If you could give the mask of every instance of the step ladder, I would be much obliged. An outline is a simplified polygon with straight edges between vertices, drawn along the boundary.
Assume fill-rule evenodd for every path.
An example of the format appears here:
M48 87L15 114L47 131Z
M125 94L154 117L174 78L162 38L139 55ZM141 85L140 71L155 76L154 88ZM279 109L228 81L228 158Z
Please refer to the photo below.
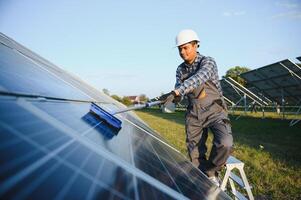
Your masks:
M232 191L231 192L235 197L235 199L244 200L254 200L250 185L249 184L245 173L243 167L244 169L244 163L241 161L232 156L230 156L227 161L226 166L226 170L221 186L221 188L224 192L226 189L226 187L229 179L230 186ZM235 185L239 186L246 191L248 198L238 191L236 189ZM239 171L240 176L234 173L233 169L238 169Z

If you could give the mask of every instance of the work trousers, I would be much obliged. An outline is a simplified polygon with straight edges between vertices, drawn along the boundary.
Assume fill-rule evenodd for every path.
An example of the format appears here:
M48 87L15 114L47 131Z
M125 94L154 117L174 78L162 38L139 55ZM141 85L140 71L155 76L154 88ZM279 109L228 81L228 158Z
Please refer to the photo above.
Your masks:
M186 143L189 155L193 165L197 167L201 170L208 176L216 176L226 162L232 150L233 140L230 122L228 118L227 113L223 108L223 107L215 103L206 108L201 107L196 101L187 109L186 116ZM211 152L207 160L206 156L207 148L206 143L208 135L208 129L210 129L213 134L213 139Z

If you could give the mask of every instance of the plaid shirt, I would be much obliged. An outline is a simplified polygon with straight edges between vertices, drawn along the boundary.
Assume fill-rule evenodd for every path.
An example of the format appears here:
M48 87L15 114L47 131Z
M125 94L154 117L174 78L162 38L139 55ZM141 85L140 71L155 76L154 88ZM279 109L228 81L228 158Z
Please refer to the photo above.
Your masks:
M178 66L176 73L176 80L175 89L177 89L181 95L182 96L183 96L191 92L196 88L210 79L212 82L217 88L220 93L221 97L222 96L222 92L219 80L217 66L213 58L209 57L206 57L198 53L196 58L194 62L190 65L184 62ZM201 62L201 65L198 71L198 68L199 62Z

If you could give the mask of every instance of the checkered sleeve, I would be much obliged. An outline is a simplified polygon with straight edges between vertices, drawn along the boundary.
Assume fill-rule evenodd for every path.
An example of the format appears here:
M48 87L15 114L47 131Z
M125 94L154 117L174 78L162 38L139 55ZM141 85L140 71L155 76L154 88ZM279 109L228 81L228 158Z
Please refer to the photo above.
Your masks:
M181 84L182 83L181 78L181 67L179 66L176 71L176 78L175 89L179 87Z
M182 96L183 96L199 86L200 85L213 77L217 74L217 67L214 59L210 57L206 57L206 58L202 60L201 66L199 70L193 75L187 79L176 88Z

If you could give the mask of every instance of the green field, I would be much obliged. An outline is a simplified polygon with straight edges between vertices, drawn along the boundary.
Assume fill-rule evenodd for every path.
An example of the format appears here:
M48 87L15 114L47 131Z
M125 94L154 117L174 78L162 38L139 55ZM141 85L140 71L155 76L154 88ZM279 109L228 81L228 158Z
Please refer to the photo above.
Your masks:
M263 119L254 117L242 117L235 121L236 116L231 117L235 148L233 155L245 163L245 169L249 182L253 187L252 191L256 199L301 199L301 122L292 127L287 126L290 121L272 118L267 118ZM169 114L163 113L158 109L148 109L136 112L140 117L174 146L187 156L185 144L184 117L184 111L179 111ZM212 134L209 139L212 140Z

